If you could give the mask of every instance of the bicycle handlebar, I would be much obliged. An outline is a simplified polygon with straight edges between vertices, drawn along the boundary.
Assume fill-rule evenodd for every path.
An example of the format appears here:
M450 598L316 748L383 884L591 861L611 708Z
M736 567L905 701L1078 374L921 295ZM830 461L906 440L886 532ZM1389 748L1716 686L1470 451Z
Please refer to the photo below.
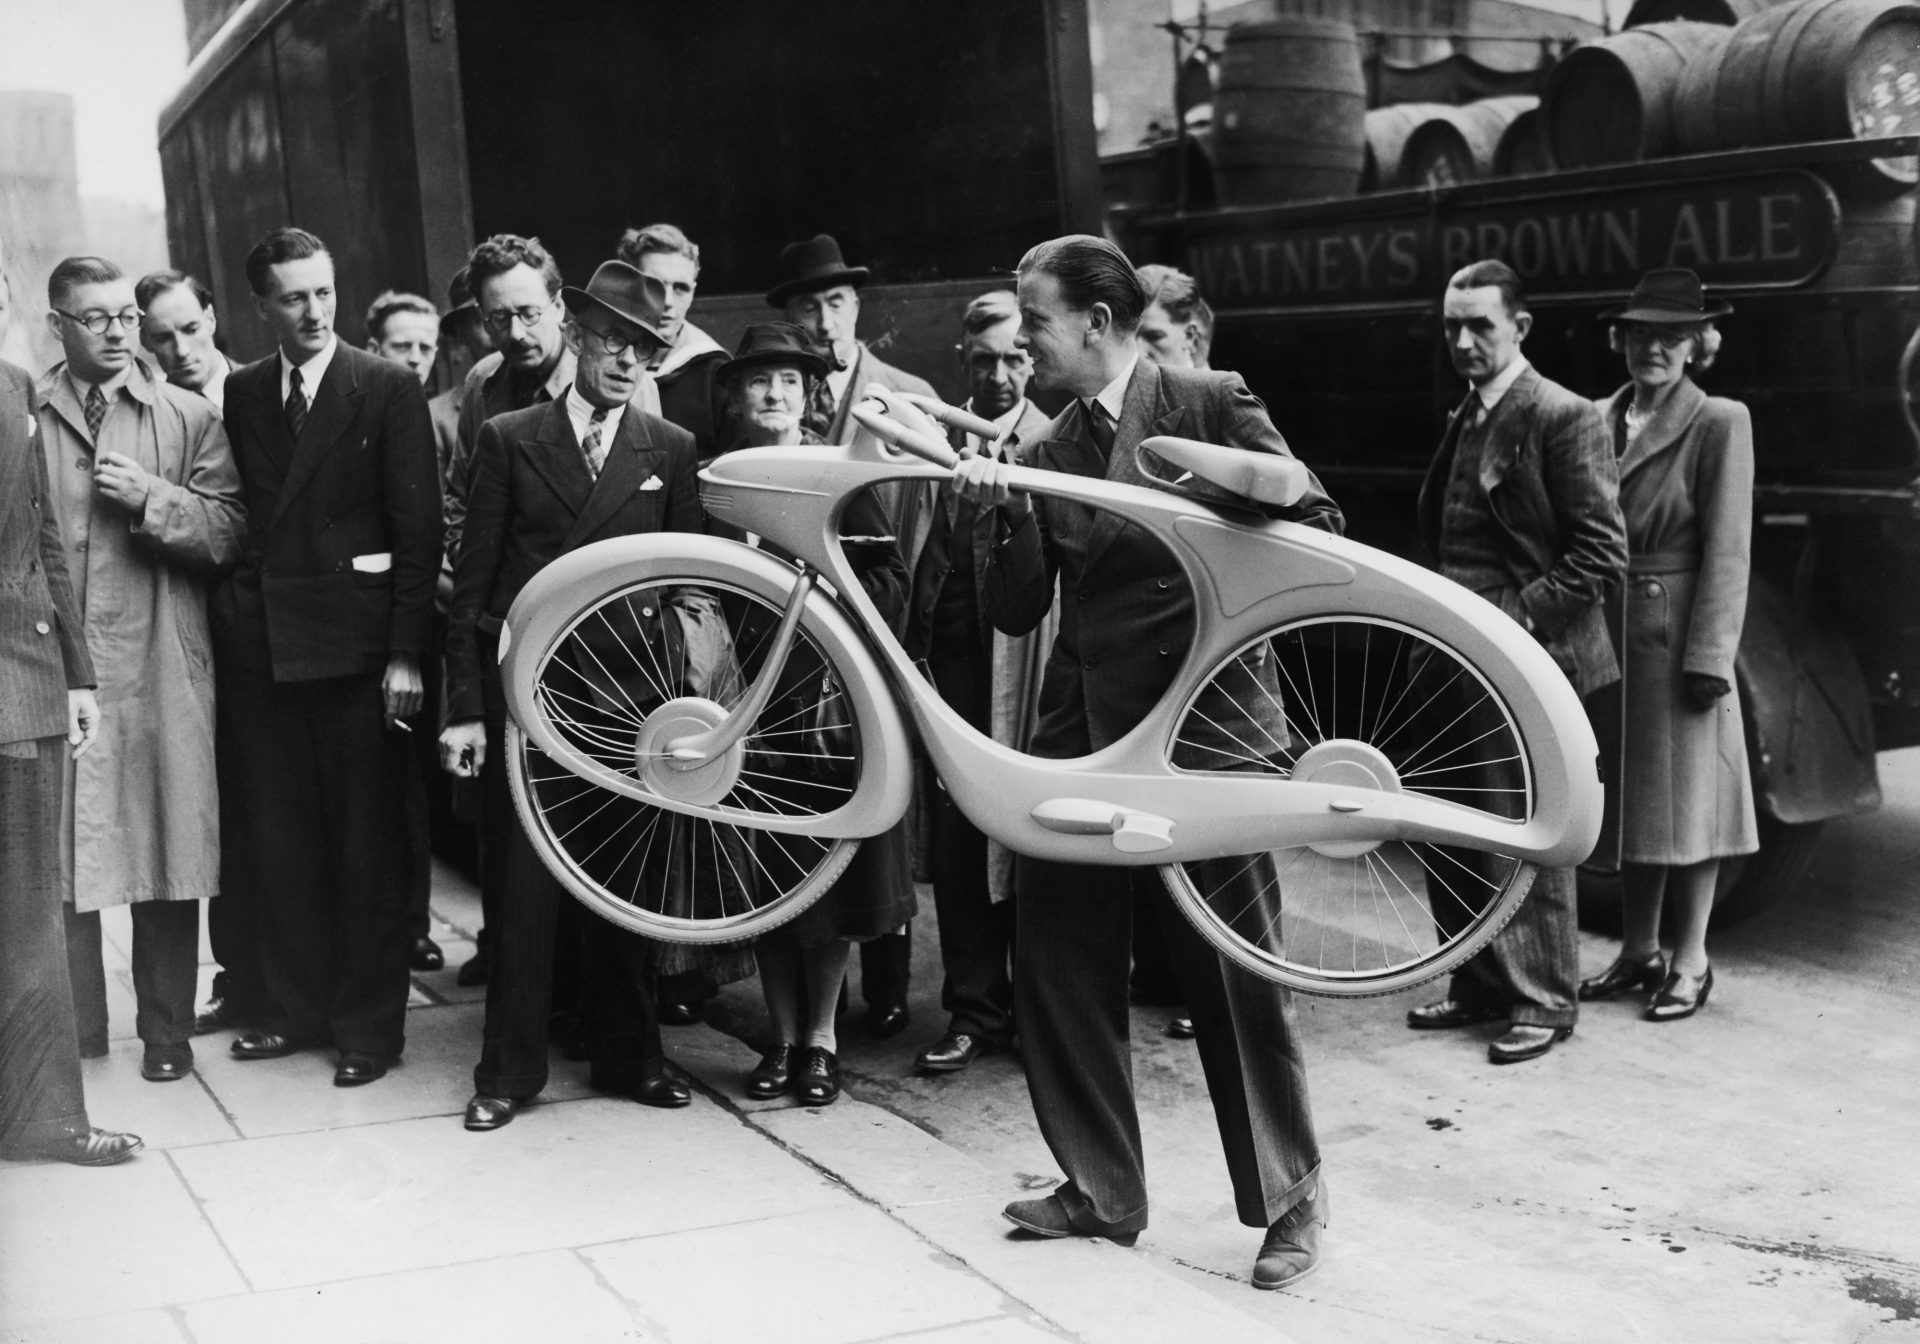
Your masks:
M951 468L960 460L959 455L945 442L903 424L884 413L870 409L864 402L850 407L850 415L864 428L885 443L942 467ZM886 405L879 397L873 397L872 401Z

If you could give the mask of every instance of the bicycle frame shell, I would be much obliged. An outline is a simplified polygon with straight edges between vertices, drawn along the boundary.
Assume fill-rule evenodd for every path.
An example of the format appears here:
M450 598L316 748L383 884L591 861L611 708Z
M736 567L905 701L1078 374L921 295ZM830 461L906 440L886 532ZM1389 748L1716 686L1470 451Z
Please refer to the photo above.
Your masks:
M1449 580L1386 553L1312 528L1248 515L1239 519L1161 491L1031 468L1012 468L1015 487L1117 511L1164 542L1194 588L1196 633L1167 696L1121 740L1087 756L1068 760L1033 758L991 741L949 708L911 662L861 588L836 536L845 502L864 488L892 480L945 482L949 472L862 437L851 447L796 446L749 449L722 455L701 473L701 503L712 516L770 539L822 572L858 621L956 804L982 831L1018 853L1070 862L1137 865L1183 862L1312 843L1388 839L1456 844L1493 851L1545 866L1570 866L1587 857L1598 837L1602 807L1596 740L1578 696L1545 649L1496 607ZM1525 762L1536 797L1532 819L1515 823L1435 798L1226 772L1190 773L1169 764L1169 747L1190 699L1221 661L1263 632L1291 619L1361 613L1400 621L1452 646L1483 672L1512 715L1533 755ZM1123 852L1110 834L1065 833L1036 819L1035 809L1062 802L1172 820L1168 844L1151 852ZM894 750L884 714L871 749ZM564 557L579 566L609 541ZM816 834L869 834L814 824L804 828ZM508 619L518 624L532 585Z

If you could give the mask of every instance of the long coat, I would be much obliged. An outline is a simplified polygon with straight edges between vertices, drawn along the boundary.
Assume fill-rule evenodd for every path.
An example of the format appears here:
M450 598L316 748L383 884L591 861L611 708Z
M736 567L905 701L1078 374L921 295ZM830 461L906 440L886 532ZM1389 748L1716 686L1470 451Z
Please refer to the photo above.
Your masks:
M1599 405L1620 455L1620 500L1628 533L1630 560L1620 617L1626 666L1624 690L1625 746L1621 800L1623 859L1643 864L1683 864L1753 852L1759 847L1739 696L1731 692L1703 713L1685 697L1684 674L1699 673L1734 683L1734 664L1745 614L1750 559L1754 465L1750 415L1739 402L1707 396L1688 379L1628 445L1625 418L1634 391L1630 385Z
M1486 421L1487 450L1479 466L1479 481L1498 526L1496 539L1511 587L1507 614L1527 622L1582 697L1620 678L1619 666L1606 626L1604 601L1618 584L1626 562L1626 541L1617 498L1616 464L1594 405L1529 368L1514 382ZM1441 538L1441 514L1464 418L1456 409L1422 489L1418 512L1423 541L1438 554Z
M151 476L148 498L138 518L90 490L92 515L84 551L75 544L80 519L62 518L72 570L84 577L83 629L100 679L101 735L93 749L72 765L72 899L79 912L150 900L198 900L218 895L220 847L214 753L214 698L207 605L209 587L239 556L245 529L240 484L223 426L211 402L157 378L145 362L136 362L125 387L138 411L134 457ZM43 374L35 389L34 405L50 477L72 476L76 462L92 465L94 446L64 363Z

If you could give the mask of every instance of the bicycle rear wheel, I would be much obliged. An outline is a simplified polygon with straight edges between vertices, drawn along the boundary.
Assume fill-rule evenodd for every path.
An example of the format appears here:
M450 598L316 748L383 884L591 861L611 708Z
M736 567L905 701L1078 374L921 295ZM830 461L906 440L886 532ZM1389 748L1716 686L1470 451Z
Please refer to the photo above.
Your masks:
M866 759L859 715L849 705L850 670L836 654L837 642L805 616L771 698L742 743L697 770L675 766L664 751L668 743L716 724L758 678L782 613L772 594L709 574L659 573L605 590L560 627L538 657L526 706L560 750L626 790L618 791L545 753L517 723L509 726L508 767L519 814L543 861L582 903L618 925L664 941L707 944L750 939L796 916L829 888L853 857L859 839L809 834L793 827L840 810L858 790ZM697 812L660 806L649 795L701 805Z
M1520 824L1532 818L1537 801L1524 735L1511 708L1481 669L1451 645L1404 622L1357 613L1291 619L1257 636L1219 664L1185 708L1170 745L1171 763L1182 771L1234 771L1270 775L1278 788L1295 779L1433 796ZM1352 997L1391 993L1446 973L1491 941L1519 907L1538 870L1515 857L1419 842L1345 841L1162 866L1162 876L1181 911L1224 955L1256 974L1311 994Z

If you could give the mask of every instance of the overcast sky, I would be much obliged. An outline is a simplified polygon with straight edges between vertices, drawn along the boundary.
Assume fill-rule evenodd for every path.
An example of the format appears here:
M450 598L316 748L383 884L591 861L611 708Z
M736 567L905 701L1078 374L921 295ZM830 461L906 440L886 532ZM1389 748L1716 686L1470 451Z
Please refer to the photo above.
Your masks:
M180 0L0 0L0 88L61 91L75 96L79 183L82 195L119 197L159 207L164 201L156 142L157 113L177 88L186 63L185 25Z

